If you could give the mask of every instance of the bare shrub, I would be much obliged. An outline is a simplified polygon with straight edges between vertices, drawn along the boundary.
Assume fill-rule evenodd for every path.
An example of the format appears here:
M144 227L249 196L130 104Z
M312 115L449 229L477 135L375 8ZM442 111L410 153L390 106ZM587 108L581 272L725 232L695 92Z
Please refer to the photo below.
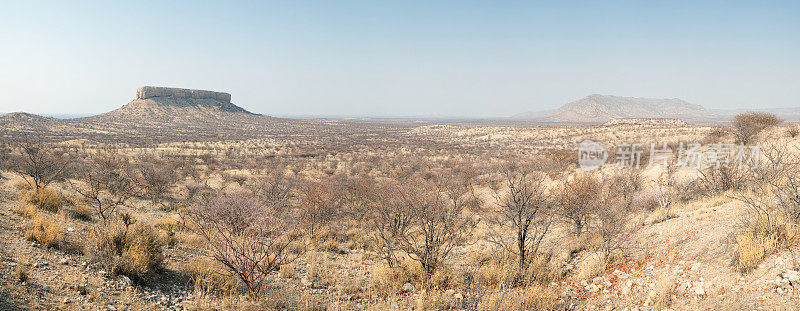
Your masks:
M700 141L701 145L706 145L710 144L717 143L723 140L729 133L724 127L716 127L713 129Z
M399 187L398 202L409 217L409 223L404 234L399 237L400 246L409 257L421 264L428 277L432 276L443 263L455 246L463 244L475 225L474 221L462 214L468 209L477 206L477 201L473 194L470 179L451 172L449 176L440 175L429 180L421 180L415 179L406 181Z
M661 172L657 178L653 181L656 183L656 190L654 194L658 204L658 208L668 215L669 214L673 199L672 188L672 183L673 181L670 174L667 172Z
M712 165L706 168L699 170L700 175L697 183L698 189L708 193L720 193L732 190L741 190L745 188L747 184L747 180L750 176L749 167L746 165L739 165L735 163L720 163L717 165ZM740 151L736 151L729 155L735 159Z
M292 200L296 198L296 191L298 187L298 181L296 178L285 175L283 166L271 170L264 176L251 181L251 187L254 191L256 195L260 196L263 200L277 204L288 206Z
M787 136L791 138L794 138L800 135L800 127L796 125L792 125L792 126L787 127L786 132Z
M395 268L397 260L396 256L396 252L400 247L400 237L406 234L410 222L410 218L399 199L395 194L399 192L397 183L391 182L382 182L376 189L374 196L365 198L371 207L370 211L373 218L372 225L372 229L374 233L373 240L380 255L386 262L390 268Z
M643 179L640 169L632 168L625 168L612 176L607 182L607 187L610 187L609 191L614 194L615 197L618 197L620 202L623 203L629 211L632 208L635 195L642 189Z
M591 220L599 208L599 201L596 199L600 196L601 184L596 177L588 173L576 174L561 183L556 191L556 199L559 215L572 225L576 237L580 237Z
M135 220L128 214L123 214L117 220L104 223L93 232L93 236L87 247L87 253L93 256L109 273L124 275L130 277L132 281L145 283L161 270L163 259L161 247L156 231L151 225Z
M37 192L41 189L47 187L50 183L62 179L69 163L69 159L66 155L66 152L62 149L46 143L41 140L29 139L15 143L16 148L21 152L21 155L13 159L16 172L19 173L30 188Z
M510 239L505 235L495 231L489 236L489 240L518 257L518 271L525 271L532 257L538 253L541 242L547 236L554 218L554 204L545 185L545 175L509 167L503 171L505 181L502 190L496 185L492 187L498 208L496 217L490 218L492 224L499 227L503 230L507 228L514 232L514 237Z
M260 294L265 288L268 275L282 265L290 263L299 256L300 247L296 226L295 216L279 204L273 204L259 200L255 196L244 193L216 195L195 205L188 211L187 216L196 232L206 241L208 256L213 260L222 264L229 274L240 280L250 294Z
M139 187L130 168L129 162L127 158L119 154L111 152L102 152L88 156L90 157L83 165L79 178L80 183L71 183L74 189L83 199L84 203L93 208L104 222L110 219L118 207L123 205L133 196L138 193Z
M171 187L178 181L178 174L174 174L177 167L168 162L153 156L144 156L137 159L138 163L137 167L139 172L139 180L144 192L154 204L158 204L164 207L170 207L166 204L171 202L171 198L169 195Z
M764 257L774 250L791 246L797 242L797 230L789 230L800 224L800 158L794 153L781 146L773 146L763 151L764 158L756 169L752 169L752 176L749 187L744 191L733 194L733 197L745 203L748 209L747 217L743 219L744 231L737 236L737 264L741 270L748 271L759 264Z
M770 113L758 112L750 112L736 115L732 123L732 131L737 143L746 144L750 144L757 135L764 130L771 127L776 126L782 122L776 115Z
M305 181L301 195L301 222L310 238L314 239L321 227L328 225L337 215L342 210L338 208L342 197L336 195L332 188L337 187L326 178L321 181Z

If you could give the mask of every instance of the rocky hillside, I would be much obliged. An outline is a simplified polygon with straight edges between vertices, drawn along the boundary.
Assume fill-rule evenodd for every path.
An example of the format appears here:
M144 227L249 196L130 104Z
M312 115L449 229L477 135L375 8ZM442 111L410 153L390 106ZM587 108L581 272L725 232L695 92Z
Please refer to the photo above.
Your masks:
M138 89L134 100L120 108L110 112L96 116L84 118L88 121L101 122L147 124L159 124L188 125L200 123L241 122L256 122L265 117L257 115L231 103L231 95L227 93L199 90L145 86Z
M613 119L628 118L674 118L689 122L701 122L714 119L714 114L699 105L695 105L679 99L660 99L625 97L593 94L581 99L567 104L554 111L547 114L534 115L526 114L517 116L517 118L528 119L534 119L538 121L560 123L603 123Z

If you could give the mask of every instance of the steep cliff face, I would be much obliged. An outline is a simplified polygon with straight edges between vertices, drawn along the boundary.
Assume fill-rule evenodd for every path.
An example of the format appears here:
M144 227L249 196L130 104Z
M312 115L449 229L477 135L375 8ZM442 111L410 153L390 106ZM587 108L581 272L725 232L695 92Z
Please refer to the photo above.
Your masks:
M227 103L231 103L231 94L228 93L202 90L198 90L178 88L157 87L151 86L144 86L137 89L136 98L137 100L141 100L153 98L164 98L187 99L206 99L215 100Z
M136 99L121 108L110 113L112 114L133 115L140 116L149 114L154 117L160 117L160 114L169 114L175 117L181 117L181 111L176 111L176 108L184 110L184 115L194 115L201 111L206 113L223 112L253 114L246 110L231 103L231 96L229 93L200 90L145 86L137 89Z

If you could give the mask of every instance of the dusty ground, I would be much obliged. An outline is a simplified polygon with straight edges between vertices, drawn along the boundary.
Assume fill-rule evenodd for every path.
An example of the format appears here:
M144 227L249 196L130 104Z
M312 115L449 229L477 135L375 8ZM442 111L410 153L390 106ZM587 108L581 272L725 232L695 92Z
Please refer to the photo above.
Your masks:
M776 310L800 308L800 285L791 284L783 277L786 271L799 269L794 252L784 251L772 254L754 271L744 274L736 270L733 263L735 233L746 216L743 204L722 194L680 204L674 207L677 217L653 224L643 224L635 233L630 251L637 254L621 267L587 280L567 279L551 284L559 297L576 309L625 310L651 310L663 307L657 305L664 287L675 288L668 293L671 309L686 310L753 309ZM0 189L0 310L131 310L236 309L237 306L193 294L183 267L201 251L190 243L180 243L174 248L165 248L166 266L160 278L148 285L134 285L124 277L109 275L76 249L48 249L24 239L24 230L31 221L18 214L14 175L6 173ZM415 289L384 296L374 287L374 273L382 264L374 252L340 244L337 249L311 251L273 277L274 284L284 289L277 294L301 302L298 308L359 309L415 309L421 297L432 294ZM573 144L587 138L600 141L635 140L646 142L661 137L695 139L703 137L711 128L609 128L599 126L576 129L522 129L515 132L508 128L483 127L431 126L414 130L404 135L424 135L430 139L485 150L499 143L507 150L524 145L532 149L545 149ZM481 236L475 236L473 244L455 249L452 269L458 272L474 268L471 256L487 248ZM66 218L63 226L70 245L77 249L88 236L94 223ZM237 145L221 143L173 143L160 146L162 150L177 151L196 155ZM250 148L263 154L288 154L297 152L289 142L241 142L237 148ZM152 220L175 216L139 200L134 211ZM438 293L458 309L469 293L459 288ZM21 283L14 281L14 271L20 264L26 267L28 280ZM548 242L557 251L568 233L559 233ZM347 162L348 154L335 154L337 163ZM221 188L227 186L216 176L209 182ZM394 151L398 154L409 154L408 150ZM592 256L586 250L582 256Z

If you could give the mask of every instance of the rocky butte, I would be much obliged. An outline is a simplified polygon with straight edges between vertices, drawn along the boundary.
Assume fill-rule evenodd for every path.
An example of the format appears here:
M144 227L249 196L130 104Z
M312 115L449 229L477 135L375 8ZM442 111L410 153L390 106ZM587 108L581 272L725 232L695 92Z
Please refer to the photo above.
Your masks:
M144 86L137 89L136 98L131 102L116 111L116 114L126 113L138 110L151 110L151 113L156 113L152 110L157 110L163 113L184 113L188 111L179 112L173 110L177 108L186 109L200 109L208 112L213 111L253 114L244 109L231 103L231 94L223 92L219 92L203 90L148 86Z
M137 89L136 95L136 99L140 100L163 97L168 97L184 99L209 99L216 100L227 103L230 103L231 99L231 94L222 92L218 92L203 90L198 90L178 88L157 87L151 86L144 86Z

